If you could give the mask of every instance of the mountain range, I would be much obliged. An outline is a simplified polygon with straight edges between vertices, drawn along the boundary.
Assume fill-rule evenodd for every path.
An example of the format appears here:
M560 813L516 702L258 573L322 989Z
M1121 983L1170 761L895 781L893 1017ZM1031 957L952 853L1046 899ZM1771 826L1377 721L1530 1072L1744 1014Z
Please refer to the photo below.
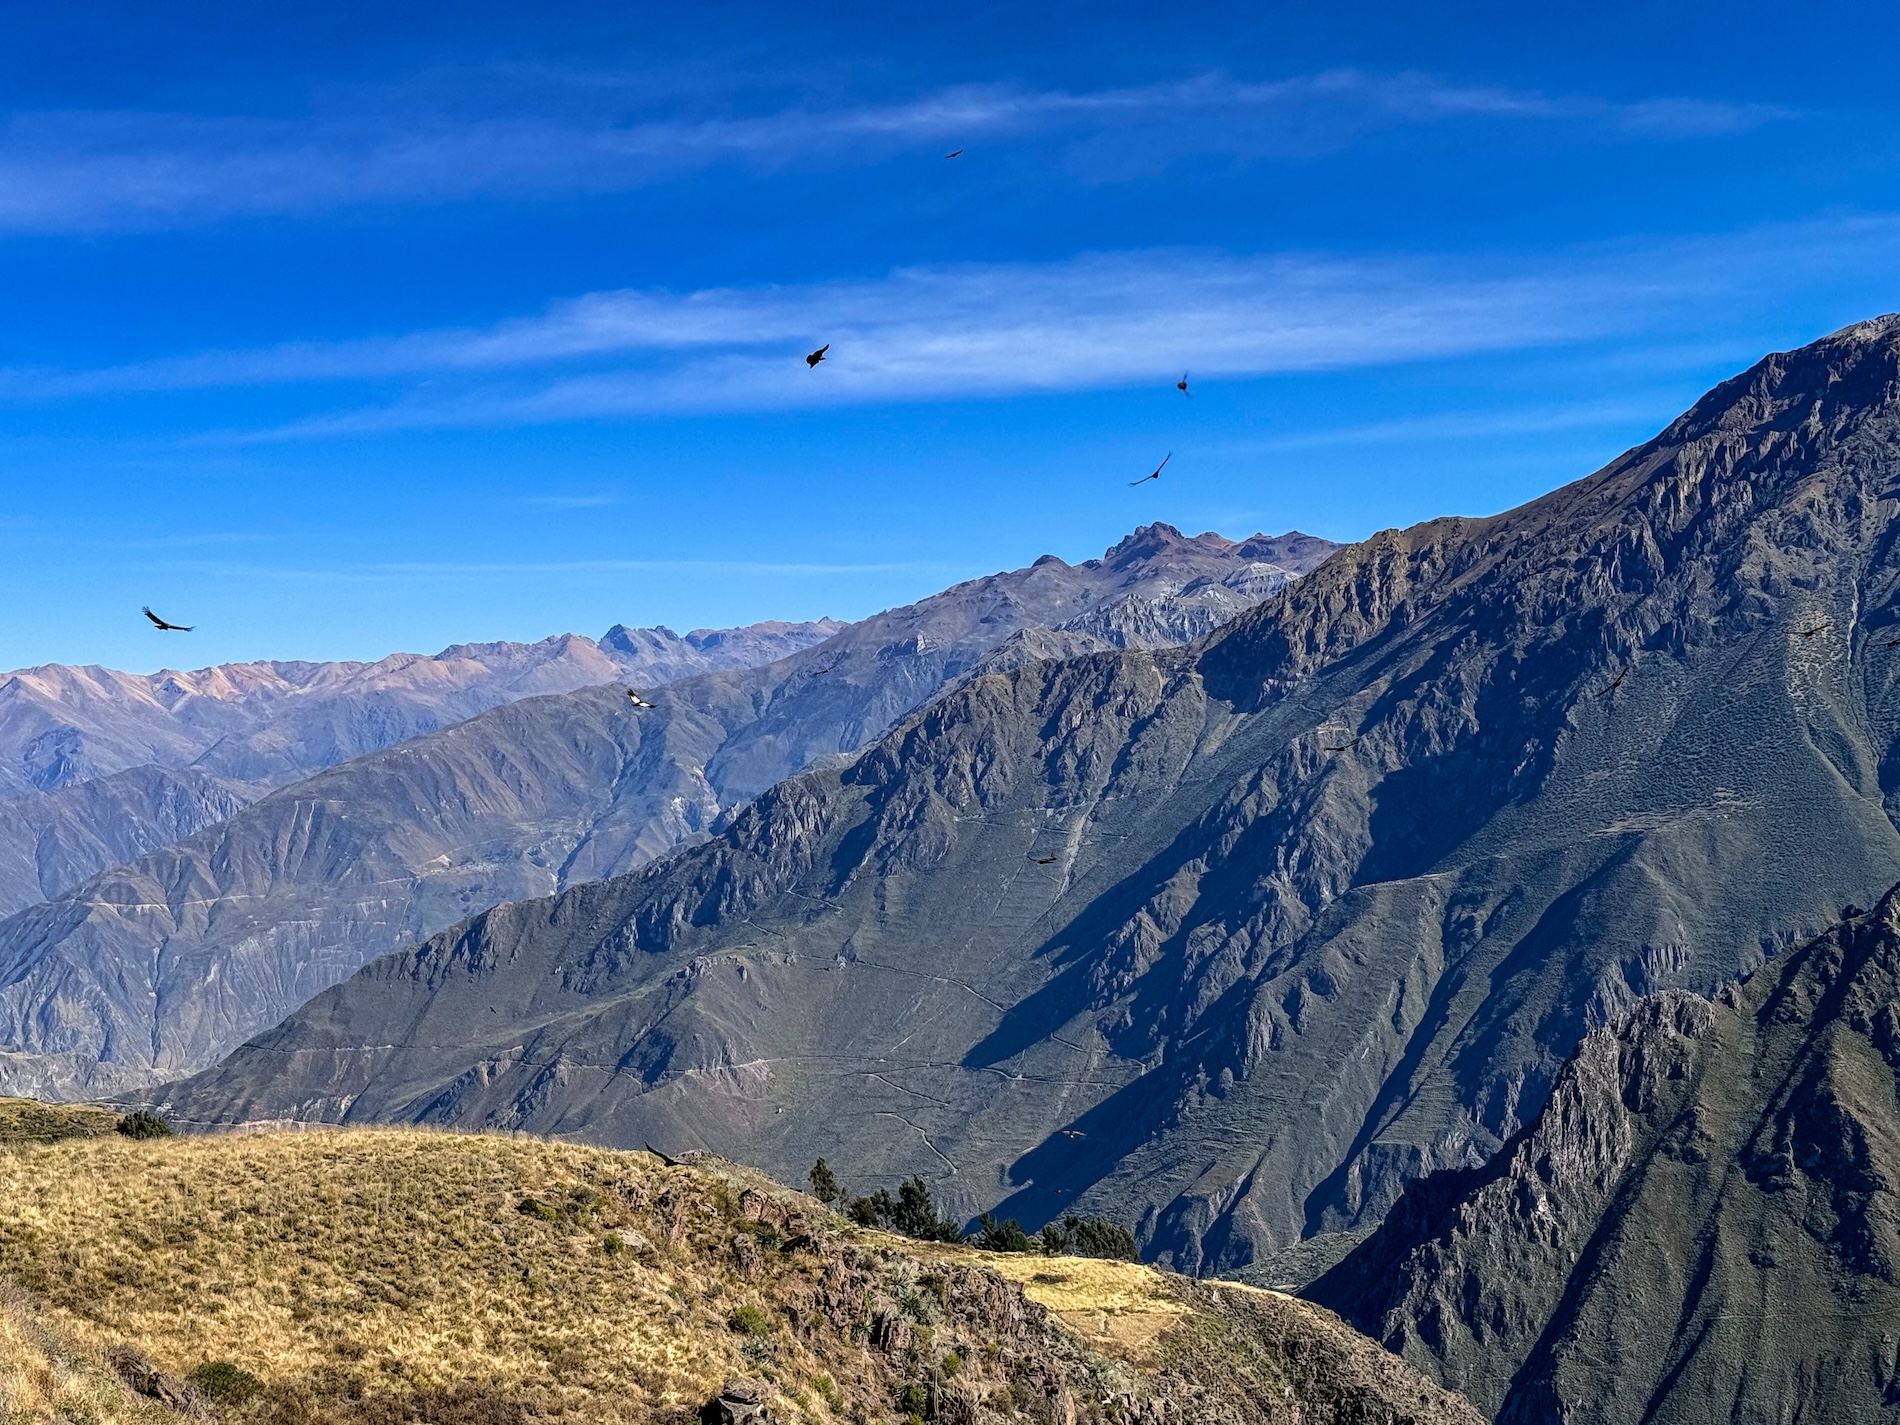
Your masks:
M1900 881L1893 795L1900 667L1900 318L1883 318L1758 363L1600 472L1495 518L1445 518L1374 535L1184 648L1121 648L977 668L852 759L773 784L707 840L636 871L499 907L376 961L161 1099L184 1119L432 1123L706 1147L787 1175L821 1152L875 1181L919 1172L956 1208L1044 1220L1072 1206L1135 1223L1146 1256L1202 1274L1262 1271L1284 1250L1357 1242L1421 1176L1482 1165L1538 1115L1578 1045L1641 998L1672 989L1714 993ZM790 760L767 763L733 785L752 796Z
M517 698L566 691L619 679L654 685L697 673L765 664L827 638L844 625L827 620L801 624L767 623L726 630L612 629L598 641L568 634L530 644L499 642L453 646L432 657L402 653L373 662L263 662L137 675L91 666L48 665L0 676L0 915L56 896L94 874L215 823L269 791L351 758L433 731Z
M261 727L213 736L226 709L195 710L195 693L167 723L149 710L172 683L126 684L144 743L124 734L122 759L151 753L155 726L192 731L193 774L288 772L250 760L260 743L328 756L343 744L310 734L349 713L354 736L392 744L281 788L199 830L174 817L184 833L0 922L0 1081L15 1091L68 1095L119 1092L202 1067L365 962L490 906L626 870L694 839L775 782L818 762L845 760L945 687L980 671L1088 649L1184 642L1265 598L1337 547L1297 533L1237 542L1155 526L1141 529L1099 559L1072 566L1052 556L851 625L773 625L689 638L617 629L601 640L490 648L483 663L451 649L440 677L464 703L436 697L426 716L446 721L479 697L502 705L429 733L415 689L438 660L414 660L384 675L360 669L306 682L340 690L299 703L283 727L260 701ZM645 669L651 710L636 710L616 683L525 697L539 686L628 678ZM371 690L395 681L407 719L370 717ZM493 665L513 670L505 679L466 672ZM38 794L71 797L92 784ZM726 665L693 673L693 659Z

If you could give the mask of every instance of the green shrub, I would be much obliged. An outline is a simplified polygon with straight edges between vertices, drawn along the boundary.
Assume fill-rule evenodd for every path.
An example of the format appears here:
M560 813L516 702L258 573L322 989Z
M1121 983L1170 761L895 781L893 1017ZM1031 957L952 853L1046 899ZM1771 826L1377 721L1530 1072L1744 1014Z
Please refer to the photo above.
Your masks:
M727 1318L728 1329L743 1335L758 1337L770 1334L774 1328L772 1318L764 1309L756 1305L748 1303L734 1308Z
M909 1382L900 1387L896 1395L896 1403L897 1409L909 1415L922 1417L928 1403L928 1393L925 1386L916 1382Z
M555 1221L559 1214L552 1206L531 1196L525 1196L517 1205L517 1213L541 1221Z
M846 1404L845 1398L829 1375L821 1374L812 1381L812 1389L823 1399L830 1410L835 1413L842 1413Z
M779 1247L784 1240L783 1235L773 1224L757 1219L746 1219L739 1224L740 1230L750 1235L762 1247L769 1250Z
M942 1358L941 1367L946 1378L953 1376L962 1369L964 1362L960 1354L955 1351L950 1351Z
M993 1214L985 1213L979 1220L979 1229L972 1239L972 1245L983 1250L998 1252L1027 1252L1031 1250L1031 1241L1017 1220L1013 1219L998 1223Z
M625 1241L618 1233L608 1232L603 1239L603 1248L606 1254L611 1257L619 1255L625 1248Z
M205 1362L192 1370L187 1377L188 1382L216 1405L241 1405L255 1398L264 1391L264 1383L259 1377L229 1361L219 1360Z
M167 1120L157 1113L147 1109L138 1109L120 1119L116 1126L116 1132L135 1140L147 1140L171 1136L174 1131Z

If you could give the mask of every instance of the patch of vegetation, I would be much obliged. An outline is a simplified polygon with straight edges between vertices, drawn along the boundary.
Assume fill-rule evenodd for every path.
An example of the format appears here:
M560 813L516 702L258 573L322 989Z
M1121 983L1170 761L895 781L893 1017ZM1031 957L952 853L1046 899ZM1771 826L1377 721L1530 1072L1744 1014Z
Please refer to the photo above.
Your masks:
M264 1393L264 1382L253 1373L229 1361L215 1360L203 1363L188 1373L186 1381L215 1404L229 1406L242 1405Z
M729 1329L736 1333L751 1337L762 1337L771 1334L775 1328L773 1320L769 1313L756 1304L746 1303L734 1308L728 1315L727 1322Z
M135 1140L148 1140L172 1136L173 1130L169 1122L157 1113L146 1109L138 1109L120 1119L116 1125L116 1132Z
M1114 1260L1137 1261L1137 1246L1132 1233L1127 1228L1102 1218L1083 1219L1070 1215L1060 1221L1046 1224L1040 1234L1040 1247L1046 1255L1069 1255Z
M532 1196L523 1196L515 1208L519 1214L536 1220L553 1222L558 1219L559 1213L550 1205Z
M775 1225L759 1219L746 1219L739 1224L740 1230L751 1236L762 1247L768 1250L775 1249L782 1245L785 1237Z
M895 1198L888 1190L880 1188L871 1194L851 1199L846 1213L861 1226L880 1228L919 1240L961 1243L965 1238L959 1223L939 1217L928 1184L918 1175L900 1184Z
M110 1110L86 1105L45 1104L35 1100L0 1097L0 1143L49 1143L71 1138L95 1138L111 1132L118 1122L118 1116Z
M827 1206L840 1201L846 1196L836 1177L824 1158L819 1156L807 1176L814 1195Z
M625 1240L618 1233L608 1232L603 1239L603 1249L608 1256L616 1256L625 1250Z
M1000 1252L1029 1252L1033 1244L1016 1219L999 1222L992 1213L984 1213L979 1220L979 1228L970 1240L970 1245L982 1250Z

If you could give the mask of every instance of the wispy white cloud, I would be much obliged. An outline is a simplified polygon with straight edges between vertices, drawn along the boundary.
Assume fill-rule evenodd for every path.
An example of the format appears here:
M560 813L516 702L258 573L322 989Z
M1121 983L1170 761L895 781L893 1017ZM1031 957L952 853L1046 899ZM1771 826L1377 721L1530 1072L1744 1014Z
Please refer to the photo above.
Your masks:
M1665 341L1707 332L1710 312L1819 288L1844 273L1887 272L1900 257L1900 217L1876 216L1760 228L1709 238L1610 245L1542 253L1392 258L1153 251L1081 256L1062 262L904 268L879 279L675 292L638 289L593 293L484 328L419 332L361 341L210 353L95 371L0 371L0 395L19 403L147 390L346 382L384 392L379 400L331 410L240 439L303 438L400 429L534 424L620 416L975 398L1127 386L1192 371L1198 381L1380 365L1558 345L1649 331ZM827 342L830 357L813 371L799 358Z
M1685 139L1738 132L1790 115L1776 106L1666 97L1633 103L1347 70L1256 84L1221 75L1088 93L970 84L903 102L826 108L798 106L763 115L623 121L514 114L476 119L365 107L298 120L137 112L39 112L18 114L0 125L0 232L61 232L173 226L242 215L311 213L350 204L621 190L730 162L765 168L881 159L913 144L970 144L1033 132L1066 135L1073 164L1097 179L1124 176L1189 153L1296 154L1330 150L1378 127L1474 118L1585 124L1627 135ZM1114 141L1090 144L1090 132Z

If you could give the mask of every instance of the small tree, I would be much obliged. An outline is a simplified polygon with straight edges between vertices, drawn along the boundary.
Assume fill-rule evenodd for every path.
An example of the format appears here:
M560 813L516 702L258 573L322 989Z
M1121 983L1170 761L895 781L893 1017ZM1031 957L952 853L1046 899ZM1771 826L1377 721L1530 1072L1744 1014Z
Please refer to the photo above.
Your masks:
M1046 1255L1071 1255L1133 1261L1139 1258L1133 1234L1126 1228L1102 1218L1083 1220L1070 1214L1059 1222L1051 1221L1040 1232L1040 1247Z
M1028 1252L1031 1248L1031 1241L1016 1219L1011 1219L999 1223L992 1213L984 1213L979 1220L979 1229L972 1240L973 1245L983 1250L999 1252Z
M815 1196L822 1202L829 1205L840 1200L844 1194L834 1174L823 1157L818 1157L808 1176Z
M852 1220L866 1227L881 1227L913 1238L957 1243L963 1240L962 1228L954 1221L939 1218L927 1183L918 1175L900 1184L896 1197L882 1187L869 1195L851 1199L846 1210Z

